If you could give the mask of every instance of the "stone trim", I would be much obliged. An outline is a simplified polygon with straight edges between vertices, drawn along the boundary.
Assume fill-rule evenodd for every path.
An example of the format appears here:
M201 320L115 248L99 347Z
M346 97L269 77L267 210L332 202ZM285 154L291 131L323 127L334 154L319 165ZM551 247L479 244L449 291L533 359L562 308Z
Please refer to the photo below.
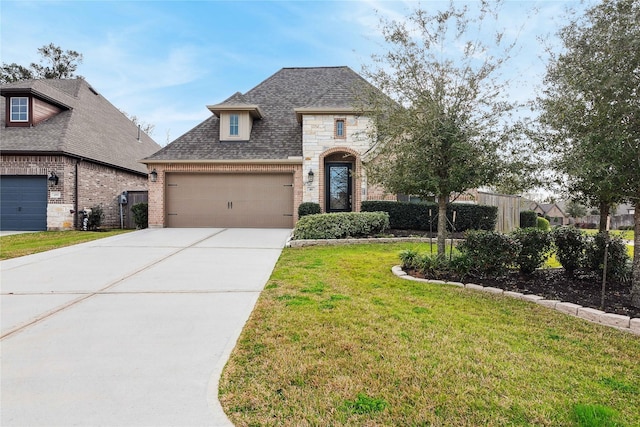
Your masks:
M640 335L640 318L632 318L626 316L609 313L571 303L554 300L547 300L540 296L536 295L527 295L516 292L504 291L501 289L490 287L485 287L474 284L463 284L456 282L449 282L434 280L417 278L410 276L402 270L401 266L395 266L391 268L393 274L402 279L437 284L452 285L478 291L501 295L525 301L533 302L539 305L553 309L557 311L595 323L615 328L622 331L629 332L636 335Z

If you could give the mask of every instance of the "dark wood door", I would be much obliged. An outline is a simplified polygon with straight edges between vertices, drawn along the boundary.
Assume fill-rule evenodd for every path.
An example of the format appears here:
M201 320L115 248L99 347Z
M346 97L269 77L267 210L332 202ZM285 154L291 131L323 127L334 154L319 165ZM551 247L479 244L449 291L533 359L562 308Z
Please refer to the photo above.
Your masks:
M348 212L352 211L352 163L327 163L325 173L326 182L325 184L326 192L325 199L326 203L325 212Z

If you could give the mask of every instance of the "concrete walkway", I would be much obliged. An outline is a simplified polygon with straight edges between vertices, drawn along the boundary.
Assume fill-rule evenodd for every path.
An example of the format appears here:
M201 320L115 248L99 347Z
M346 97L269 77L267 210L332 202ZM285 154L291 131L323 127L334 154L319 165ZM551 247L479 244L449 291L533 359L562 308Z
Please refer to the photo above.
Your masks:
M1 426L231 426L217 399L218 380L225 363L273 268L291 230L253 229L147 229L70 247L0 262L1 278Z

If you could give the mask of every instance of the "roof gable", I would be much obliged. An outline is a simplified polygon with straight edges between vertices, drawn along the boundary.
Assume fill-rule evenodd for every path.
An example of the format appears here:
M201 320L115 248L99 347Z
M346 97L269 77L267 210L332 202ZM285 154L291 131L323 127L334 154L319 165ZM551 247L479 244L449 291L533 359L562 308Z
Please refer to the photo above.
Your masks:
M2 137L0 148L3 152L24 153L62 153L141 173L146 173L146 167L138 161L161 148L152 138L142 132L139 140L137 126L94 89L84 79L47 79L45 80L29 80L1 86L2 95L25 91L50 103L65 106L66 110L32 127L22 128L5 127L5 117L6 101L4 96L1 101Z
M159 151L145 160L147 162L177 160L221 160L262 159L266 160L283 159L302 156L302 131L296 115L296 109L305 108L340 109L344 111L355 103L358 85L368 84L364 79L348 67L315 67L311 68L283 68L244 94L236 93L222 103L211 106L214 112L234 105L257 106L262 114L262 119L254 121L250 141L228 142L219 140L219 118L212 116Z

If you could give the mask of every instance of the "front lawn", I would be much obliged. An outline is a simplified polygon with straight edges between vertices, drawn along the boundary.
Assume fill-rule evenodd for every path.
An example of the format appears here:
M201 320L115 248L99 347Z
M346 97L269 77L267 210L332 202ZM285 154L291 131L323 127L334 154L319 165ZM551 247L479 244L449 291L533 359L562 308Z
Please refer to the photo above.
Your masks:
M220 380L219 397L226 412L235 425L357 426L448 425L462 426L495 425L585 425L583 419L603 419L611 425L640 425L640 363L640 337L600 326L530 303L449 286L431 285L396 278L389 269L399 263L398 252L415 246L410 244L374 244L364 245L285 249L233 352Z
M47 231L10 235L0 237L0 260L13 258L17 257L46 251L108 237L132 231L133 230L114 230L94 232L88 231Z

